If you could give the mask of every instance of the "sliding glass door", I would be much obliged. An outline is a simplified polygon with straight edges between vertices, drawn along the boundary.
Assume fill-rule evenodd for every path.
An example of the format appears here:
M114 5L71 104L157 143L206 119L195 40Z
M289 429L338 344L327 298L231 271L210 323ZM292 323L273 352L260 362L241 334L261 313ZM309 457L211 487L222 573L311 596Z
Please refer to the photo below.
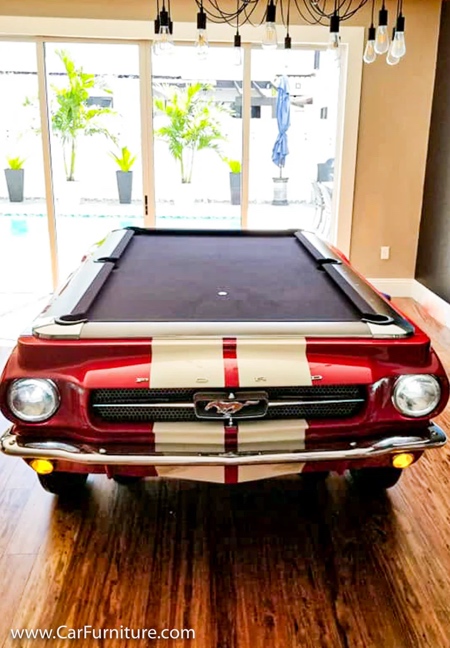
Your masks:
M53 184L55 205L59 269L61 279L75 267L89 247L104 237L110 230L130 225L143 225L143 200L141 154L139 56L138 44L56 43L45 44L45 50Z
M248 224L250 228L263 229L303 228L317 230L327 238L329 234L332 214L331 210L336 146L340 69L334 53L313 48L285 51L252 50L251 67L251 85L252 89L250 131L249 189Z
M287 52L269 51L247 44L243 61L231 46L213 45L202 59L192 44L176 44L171 56L153 54L150 41L128 42L48 41L0 43L0 90L4 100L0 105L0 151L5 169L0 179L0 292L43 294L52 289L51 266L58 267L60 283L79 263L86 251L113 229L131 225L194 228L307 228L317 230L325 239L330 236L336 178L335 169L341 75L335 56L326 50L307 46ZM283 158L273 155L277 147Z
M0 42L0 153L0 315L52 290L51 269L46 207L43 156L38 105L38 83L36 53L36 44L29 42Z
M210 47L207 58L200 59L194 46L180 46L175 48L171 56L154 56L152 61L153 133L155 202L157 226L176 227L239 228L241 220L242 118L243 67L237 64L231 47Z

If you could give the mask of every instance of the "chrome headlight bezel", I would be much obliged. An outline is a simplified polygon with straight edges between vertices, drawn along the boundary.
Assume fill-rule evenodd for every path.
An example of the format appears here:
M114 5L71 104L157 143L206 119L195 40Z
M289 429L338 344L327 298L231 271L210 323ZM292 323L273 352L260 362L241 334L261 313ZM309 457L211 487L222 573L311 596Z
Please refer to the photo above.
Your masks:
M438 406L441 400L442 394L441 386L439 380L432 374L406 374L398 377L395 383L392 395L392 402L397 411L404 416L410 418L419 418L429 416ZM399 403L401 396L401 392L414 382L426 384L435 390L434 396L430 401L427 407L417 411L412 410Z
M27 423L40 423L49 420L56 412L60 408L61 398L58 388L54 381L50 379L40 378L20 378L12 381L8 387L7 396L7 403L10 410L13 415L20 420ZM37 384L52 396L52 403L50 408L47 408L45 412L40 415L28 415L23 413L15 406L13 401L18 389L32 383Z

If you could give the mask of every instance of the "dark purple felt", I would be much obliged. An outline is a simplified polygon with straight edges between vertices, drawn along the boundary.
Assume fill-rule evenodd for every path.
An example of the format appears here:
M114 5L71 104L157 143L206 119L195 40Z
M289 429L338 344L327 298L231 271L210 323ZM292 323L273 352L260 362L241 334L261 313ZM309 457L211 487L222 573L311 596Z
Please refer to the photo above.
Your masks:
M89 309L88 317L90 321L296 321L346 322L360 320L361 313L326 273L318 269L316 261L294 236L242 236L218 234L171 233L154 235L135 235L119 259L118 263ZM219 296L218 292L227 292L227 296Z

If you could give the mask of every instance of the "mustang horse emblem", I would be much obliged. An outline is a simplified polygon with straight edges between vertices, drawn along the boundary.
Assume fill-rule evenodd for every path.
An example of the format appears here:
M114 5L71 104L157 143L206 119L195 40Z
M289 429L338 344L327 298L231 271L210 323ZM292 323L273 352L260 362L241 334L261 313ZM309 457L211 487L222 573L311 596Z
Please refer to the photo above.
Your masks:
M245 407L253 405L258 405L260 401L258 400L248 400L244 402L236 401L232 401L216 400L208 403L205 408L205 412L215 408L218 414L221 414L226 416L235 414L241 410Z

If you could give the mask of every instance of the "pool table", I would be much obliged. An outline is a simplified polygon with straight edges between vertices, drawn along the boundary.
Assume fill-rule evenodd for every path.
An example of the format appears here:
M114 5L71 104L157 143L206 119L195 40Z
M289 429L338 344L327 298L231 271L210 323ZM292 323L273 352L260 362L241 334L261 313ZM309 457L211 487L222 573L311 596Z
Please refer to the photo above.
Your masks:
M0 385L0 409L13 424L0 440L2 452L28 461L48 491L63 495L81 488L89 473L103 473L123 484L151 476L233 483L299 473L314 479L324 478L330 471L347 472L360 488L386 488L395 484L405 468L414 463L425 450L443 446L446 434L431 420L446 406L449 390L446 374L426 335L354 270L344 255L309 231L256 232L252 231L162 230L128 228L112 232L90 253L19 340L5 368Z

